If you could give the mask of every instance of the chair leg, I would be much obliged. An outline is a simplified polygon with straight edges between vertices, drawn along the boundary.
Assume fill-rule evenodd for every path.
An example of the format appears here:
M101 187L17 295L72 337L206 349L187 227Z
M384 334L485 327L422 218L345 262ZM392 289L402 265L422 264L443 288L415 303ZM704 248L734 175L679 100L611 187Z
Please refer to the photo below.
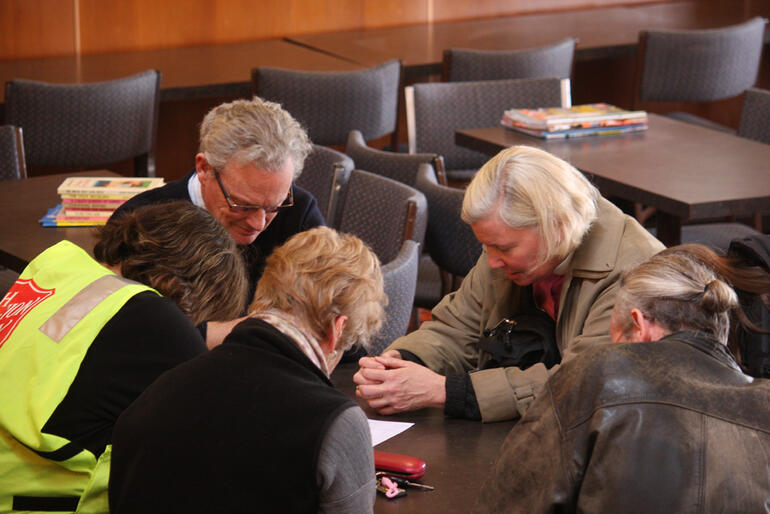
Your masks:
M642 224L650 218L657 210L653 207L646 207L642 204L638 202L634 202L634 215L638 222Z

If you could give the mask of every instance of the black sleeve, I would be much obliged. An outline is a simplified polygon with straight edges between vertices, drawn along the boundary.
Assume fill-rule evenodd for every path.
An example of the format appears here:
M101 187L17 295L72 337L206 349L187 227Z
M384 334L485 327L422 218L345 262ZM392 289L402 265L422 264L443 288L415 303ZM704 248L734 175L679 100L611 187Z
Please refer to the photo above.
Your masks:
M198 330L173 302L152 292L142 292L131 298L101 330L90 347L67 394L44 427L44 431L62 436L99 455L111 440L114 423L123 410L159 376L167 370L207 350Z
M469 372L462 374L451 374L446 376L445 386L446 398L444 411L447 416L456 417L474 420L481 420L480 411Z
M416 363L420 365L425 366L424 362L415 354L407 350L399 349L398 351L402 359L408 361Z

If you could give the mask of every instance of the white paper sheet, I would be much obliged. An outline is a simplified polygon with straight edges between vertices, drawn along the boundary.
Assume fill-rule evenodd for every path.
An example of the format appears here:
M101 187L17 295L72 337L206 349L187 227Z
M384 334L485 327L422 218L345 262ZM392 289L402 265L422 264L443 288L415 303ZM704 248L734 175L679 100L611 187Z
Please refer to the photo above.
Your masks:
M415 423L401 422L397 422L374 420L368 420L372 438L372 447L410 428Z

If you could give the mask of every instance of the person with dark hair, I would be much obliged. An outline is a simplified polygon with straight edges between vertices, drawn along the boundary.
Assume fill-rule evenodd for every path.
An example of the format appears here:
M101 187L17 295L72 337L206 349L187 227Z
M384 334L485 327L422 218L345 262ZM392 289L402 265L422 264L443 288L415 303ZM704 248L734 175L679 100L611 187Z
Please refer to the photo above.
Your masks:
M358 238L320 226L292 237L270 255L247 319L238 324L220 346L164 374L122 414L116 425L109 491L110 510L114 513L142 512L329 512L359 514L373 511L375 483L372 442L365 414L353 400L335 389L328 378L346 350L357 344L365 346L382 324L386 299L378 257Z
M206 319L230 320L243 310L247 279L239 250L225 229L209 214L185 201L141 208L102 229L94 250L95 260L82 249L66 240L50 247L30 262L0 303L0 499L0 511L22 510L43 511L107 510L106 495L113 425L123 410L163 372L207 350L194 324Z
M614 344L596 346L561 366L545 385L544 391L510 433L477 501L475 512L764 512L770 503L770 408L770 381L745 376L727 349L731 313L740 307L736 292L722 279L745 273L722 259L719 274L705 263L703 247L669 248L622 276L609 330Z

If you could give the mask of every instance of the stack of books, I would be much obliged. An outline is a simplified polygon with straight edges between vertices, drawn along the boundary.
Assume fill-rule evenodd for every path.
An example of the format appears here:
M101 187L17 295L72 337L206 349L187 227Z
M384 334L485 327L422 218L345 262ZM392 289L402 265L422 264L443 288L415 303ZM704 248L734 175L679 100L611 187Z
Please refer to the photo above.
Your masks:
M506 110L501 121L503 126L534 136L547 139L558 139L598 135L607 135L646 130L648 125L647 113L643 111L630 111L603 103L578 105L567 108L556 107L533 109L514 109Z
M69 177L62 182L57 191L61 199L61 203L50 209L40 221L43 226L93 226L104 225L115 210L126 201L137 194L164 185L164 178L89 177Z

